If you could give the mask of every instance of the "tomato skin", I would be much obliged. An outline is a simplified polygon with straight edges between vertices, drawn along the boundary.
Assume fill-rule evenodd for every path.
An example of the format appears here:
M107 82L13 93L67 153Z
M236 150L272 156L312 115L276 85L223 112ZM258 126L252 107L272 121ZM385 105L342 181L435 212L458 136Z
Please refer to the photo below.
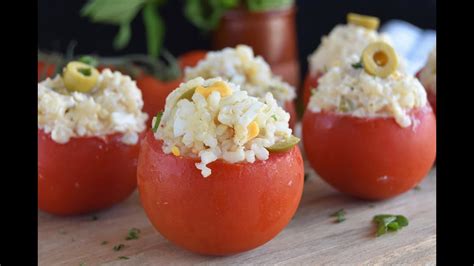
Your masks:
M310 164L323 179L339 191L360 198L374 200L385 199L396 196L412 188L424 178L432 167L436 153L436 123L435 118L430 105L411 112L420 122L414 131L412 126L402 129L393 118L358 118L350 116L343 116L332 113L316 113L308 110L303 117L303 139L305 151Z
M317 88L319 79L323 74L323 73L318 71L314 74L309 73L306 75L303 87L303 102L305 110L309 102L311 95L311 89L316 88Z
M207 50L194 50L185 53L181 55L178 59L180 67L183 72L186 67L192 67L196 66L199 61L205 58L207 54Z
M256 161L252 164L246 163L229 164L221 160L208 164L213 173L205 179L195 167L196 159L175 156L162 153L162 142L155 139L150 131L142 142L137 171L138 187L142 204L148 217L156 229L166 238L177 245L197 253L209 255L228 255L252 249L265 243L273 238L287 225L297 209L302 194L304 175L303 161L298 146L284 153L272 153L267 161Z
M289 123L290 128L294 129L297 121L297 116L295 104L293 101L287 101L286 103L285 101L284 107L285 111L286 111L290 114L290 118Z
M42 61L38 61L37 65L38 77L38 82L43 80L47 78L48 77L53 77L55 73L56 67L56 65L52 64L46 64L46 63ZM47 69L44 68L48 67L47 68Z
M57 215L72 215L88 213L109 207L127 198L136 189L136 169L139 150L139 142L135 145L128 145L120 142L121 134L108 135L105 140L95 137L72 138L65 144L60 144L51 139L51 135L38 128L38 205L40 210Z
M144 103L143 111L147 113L149 116L147 123L147 127L150 128L151 126L151 120L158 112L163 110L166 102L166 98L172 91L178 87L183 80L180 78L173 81L163 82L149 75L142 75L137 78L137 87L141 90Z

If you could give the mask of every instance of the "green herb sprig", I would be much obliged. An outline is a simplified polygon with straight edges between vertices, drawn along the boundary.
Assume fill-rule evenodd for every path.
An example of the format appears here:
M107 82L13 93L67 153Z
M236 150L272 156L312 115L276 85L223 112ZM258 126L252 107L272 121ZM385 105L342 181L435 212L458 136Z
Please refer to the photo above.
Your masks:
M141 231L139 229L135 228L131 228L128 233L127 237L124 239L129 240L138 239L139 237L139 235Z
M345 215L346 213L344 209L341 209L331 215L331 217L335 217L336 218L335 222L338 223L340 223L346 220Z
M401 215L381 214L382 215L378 215L374 216L373 221L377 224L377 228L376 235L377 237L382 235L388 232L392 232L397 231L404 227L408 225L408 220L405 216Z

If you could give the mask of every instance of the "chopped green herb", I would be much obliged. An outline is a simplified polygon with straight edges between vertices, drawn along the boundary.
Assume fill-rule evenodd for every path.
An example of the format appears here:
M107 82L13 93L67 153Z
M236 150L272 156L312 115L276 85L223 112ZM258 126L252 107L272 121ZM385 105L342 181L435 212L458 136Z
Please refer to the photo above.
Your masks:
M78 68L78 72L79 72L85 76L90 76L92 72L91 69L92 68Z
M117 258L119 258L120 259L127 260L130 258L126 256L121 256Z
M276 121L278 120L276 115L272 115L271 117Z
M108 243L108 241L104 241L100 244L103 245L109 244Z
M67 233L64 229L60 229L59 232L59 233L65 235L63 234L67 234Z
M369 204L369 208L374 208L376 206L373 204Z
M115 245L113 248L114 251L118 251L126 247L125 246L124 244L118 244L120 245Z
M163 111L159 111L161 112L158 112L155 118L154 125L153 124L153 129L152 129L155 134L157 130L161 120L162 114L163 116Z
M84 266L87 265L83 262L82 262L78 265L80 266Z
M94 215L90 218L94 221L98 220L98 216Z
M354 105L351 100L350 100L343 96L341 96L341 97L338 110L342 112L348 112L354 109Z
M310 91L312 96L313 94L314 96L315 90L315 89L311 89Z
M308 172L307 174L306 172L304 175L304 182L306 182L308 180L309 176Z
M126 238L126 240L129 240L138 239L139 237L140 230L136 228L133 228L129 230L128 235Z
M415 192L416 191L420 191L421 189L422 188L418 185L414 187Z
M408 219L402 215L398 215L382 214L383 215L378 215L374 216L373 220L377 225L376 235L377 237L384 234L389 231L393 232L399 230L403 227L407 226L408 224Z
M341 209L331 215L331 217L336 217L336 218L335 222L338 223L342 222L346 220L345 218L345 214L346 214L344 210L345 209Z
M361 60L360 62L352 64L352 66L354 69L358 69L363 68L363 65Z
M79 61L83 63L87 64L93 67L97 67L98 65L98 60L95 58L91 56L87 55L85 56L83 56L79 58Z

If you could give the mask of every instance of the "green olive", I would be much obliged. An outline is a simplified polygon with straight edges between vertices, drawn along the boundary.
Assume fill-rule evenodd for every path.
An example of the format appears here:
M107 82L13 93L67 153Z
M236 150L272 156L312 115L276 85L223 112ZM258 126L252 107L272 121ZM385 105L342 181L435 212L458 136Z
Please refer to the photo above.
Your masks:
M269 147L267 147L267 150L271 152L282 152L286 151L290 149L299 143L300 139L297 137L293 135L292 135L283 141L281 141Z

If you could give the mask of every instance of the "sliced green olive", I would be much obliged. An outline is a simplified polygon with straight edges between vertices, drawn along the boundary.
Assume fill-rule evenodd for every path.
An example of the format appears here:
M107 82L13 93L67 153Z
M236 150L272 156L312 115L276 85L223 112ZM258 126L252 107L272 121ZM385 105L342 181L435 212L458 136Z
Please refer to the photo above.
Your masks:
M398 60L397 55L393 47L387 43L382 41L378 41L370 44L363 50L362 55L362 63L366 72L372 75L384 78L395 72L398 66Z
M356 25L364 27L371 30L377 30L379 26L380 22L379 18L371 16L362 15L354 13L348 13L347 16L347 22Z
M300 139L297 137L293 135L292 135L283 141L281 141L269 147L267 147L267 150L271 152L283 152L288 150L295 146L295 145L299 143Z

